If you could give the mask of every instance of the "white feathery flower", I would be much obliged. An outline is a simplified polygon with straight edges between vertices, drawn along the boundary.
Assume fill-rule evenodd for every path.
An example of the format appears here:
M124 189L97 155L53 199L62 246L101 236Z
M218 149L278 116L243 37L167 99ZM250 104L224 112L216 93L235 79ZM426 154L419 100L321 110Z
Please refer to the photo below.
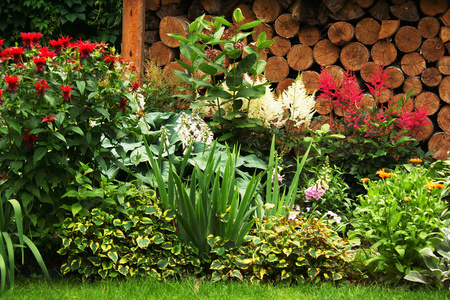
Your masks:
M178 124L175 128L180 138L185 153L190 145L194 142L200 142L209 145L213 142L213 134L208 126L199 115L194 113L190 115L183 112L178 120Z
M289 120L292 120L294 122L294 126L298 128L304 125L307 129L309 126L312 118L315 112L314 106L315 104L315 100L314 95L308 95L305 87L303 83L301 75L299 75L291 86L290 86L284 91L279 99L285 107L289 112Z

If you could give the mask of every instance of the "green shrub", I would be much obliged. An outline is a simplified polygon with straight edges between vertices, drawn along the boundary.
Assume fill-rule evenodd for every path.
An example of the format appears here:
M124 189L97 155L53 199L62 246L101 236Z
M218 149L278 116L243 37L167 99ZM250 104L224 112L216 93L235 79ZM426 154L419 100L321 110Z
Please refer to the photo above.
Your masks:
M293 281L300 283L307 281L317 282L322 281L336 281L345 277L347 268L354 258L350 251L351 246L325 223L314 219L303 219L287 221L275 218L264 219L260 227L251 231L239 248L231 242L217 237L209 236L208 241L212 248L211 253L216 256L209 269L213 270L212 277L213 281L225 280L232 277L242 279L246 278L253 282L258 282L262 280Z
M432 181L429 170L420 166L414 166L409 164L397 168L392 172L387 172L383 169L376 173L382 178L378 180L366 180L365 186L368 194L360 197L360 205L355 209L352 224L355 230L349 235L358 237L371 244L371 250L380 253L369 258L365 263L371 272L385 274L392 279L398 279L409 273L412 268L421 266L423 262L419 251L426 247L433 247L431 238L440 236L439 228L441 228L446 208L446 204L441 198L444 192L444 185Z
M62 242L62 248L57 252L67 257L66 261L61 268L62 274L77 272L85 277L92 277L101 276L101 278L123 276L148 275L163 278L170 276L180 275L186 272L198 273L202 270L197 250L193 247L185 245L177 232L174 221L175 215L172 211L162 209L157 199L155 191L142 188L138 189L131 185L127 185L127 189L123 201L105 201L99 207L91 209L88 216L78 215L64 220L58 232Z
M24 214L24 228L31 229L33 237L43 238L52 234L53 224L64 218L65 211L60 206L67 205L79 205L78 200L70 196L61 200L63 194L79 185L75 177L81 162L93 167L91 186L100 186L102 173L112 177L117 173L111 173L111 168L118 166L126 169L113 154L113 150L120 151L118 143L131 137L139 132L139 102L131 66L105 46L84 41L70 43L71 38L59 38L49 47L39 43L40 34L26 33L23 40L27 47L8 47L1 51L0 78L1 99L0 114L2 121L0 125L0 172L3 178L1 196L5 199L12 197L20 199ZM112 147L104 147L108 143Z

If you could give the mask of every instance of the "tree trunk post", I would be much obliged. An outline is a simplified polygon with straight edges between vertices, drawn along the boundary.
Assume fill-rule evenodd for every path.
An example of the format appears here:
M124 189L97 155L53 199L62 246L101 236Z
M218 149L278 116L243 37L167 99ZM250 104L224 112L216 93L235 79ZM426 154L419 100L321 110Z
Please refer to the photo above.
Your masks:
M137 77L140 81L143 73L144 51L144 39L143 39L145 31L145 0L123 0L123 17L122 24L123 22L122 43L122 55L124 59L132 62L137 67Z

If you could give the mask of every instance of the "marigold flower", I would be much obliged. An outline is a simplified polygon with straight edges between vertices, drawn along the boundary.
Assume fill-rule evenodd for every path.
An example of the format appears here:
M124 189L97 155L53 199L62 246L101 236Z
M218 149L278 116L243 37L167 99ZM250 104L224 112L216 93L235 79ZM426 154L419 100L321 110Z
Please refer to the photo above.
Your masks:
M435 188L443 189L445 186L443 184L434 182L427 182L426 186L428 190L432 191Z
M18 83L19 78L18 76L14 76L6 75L4 78L5 81L8 85L8 91L12 92L16 92L18 89L17 85Z
M363 183L364 182L368 182L369 180L369 178L362 178Z
M56 120L55 116L45 115L47 116L43 117L42 123L43 122L51 123L51 122Z
M422 163L423 162L422 159L418 158L413 158L409 160L411 163Z
M381 178L388 178L392 176L392 173L386 172L385 173L385 169L380 169L382 170L379 170L375 173Z
M60 86L63 93L62 98L67 101L71 98L71 94L72 88L71 86Z

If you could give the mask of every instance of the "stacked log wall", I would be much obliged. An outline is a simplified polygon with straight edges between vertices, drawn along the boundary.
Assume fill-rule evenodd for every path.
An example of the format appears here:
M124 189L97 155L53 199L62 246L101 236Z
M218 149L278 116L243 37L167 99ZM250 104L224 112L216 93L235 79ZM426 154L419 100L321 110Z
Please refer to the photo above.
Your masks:
M418 108L425 107L431 123L416 133L416 138L424 143L437 159L449 158L450 142L450 0L382 0L378 1L366 0L321 0L316 1L300 0L226 0L146 0L145 44L147 56L155 59L162 68L171 68L173 59L180 58L177 41L167 36L168 32L176 32L186 36L187 32L186 22L191 22L203 14L211 16L223 16L232 21L232 13L237 7L242 10L246 22L258 19L265 19L264 23L255 28L256 33L248 37L246 44L252 43L260 32L264 31L275 42L261 58L267 60L266 77L272 82L278 93L290 85L301 71L308 90L312 92L316 89L319 71L324 68L330 70L335 77L343 76L345 70L353 71L364 89L364 83L369 81L371 71L377 64L382 65L390 72L390 89L383 94L380 102L386 102L390 97L399 98L410 91L414 91L412 98L405 105ZM316 110L325 117L332 111L318 98ZM364 98L369 104L374 100L367 93Z

